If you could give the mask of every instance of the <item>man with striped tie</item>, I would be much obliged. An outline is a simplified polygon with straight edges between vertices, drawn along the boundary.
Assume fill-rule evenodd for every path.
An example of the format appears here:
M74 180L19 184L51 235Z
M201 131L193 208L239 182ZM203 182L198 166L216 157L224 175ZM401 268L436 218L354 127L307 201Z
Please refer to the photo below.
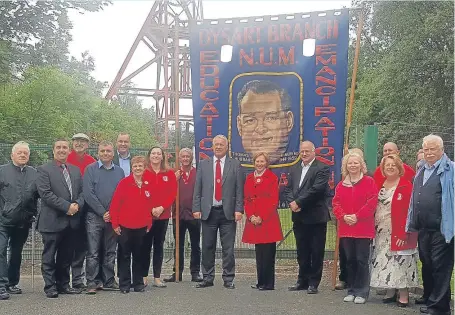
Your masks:
M79 168L67 163L67 158L70 151L67 139L58 139L54 144L53 151L54 159L38 168L37 188L41 199L41 210L38 215L37 222L38 231L41 232L44 246L42 257L42 273L45 284L44 291L48 298L56 298L59 294L74 294L81 293L80 289L74 289L70 287L70 267L77 235L76 233L81 223L81 213L84 203L82 191L82 178Z

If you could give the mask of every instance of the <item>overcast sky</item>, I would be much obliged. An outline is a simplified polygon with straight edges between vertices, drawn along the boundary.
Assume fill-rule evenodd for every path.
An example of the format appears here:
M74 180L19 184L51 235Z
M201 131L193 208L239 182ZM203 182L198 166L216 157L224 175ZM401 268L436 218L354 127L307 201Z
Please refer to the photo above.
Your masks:
M112 5L99 12L82 14L71 12L70 17L74 25L72 32L73 41L70 45L70 54L79 57L82 52L87 50L95 58L96 68L94 75L100 81L112 82L127 54L152 6L154 1L121 1L115 0ZM343 0L337 1L304 1L300 0L290 1L275 0L263 1L247 1L243 0L229 1L207 0L203 2L204 18L210 19L236 17L270 15L292 13L300 13L336 9L340 9L344 7L350 7L350 1ZM149 60L145 49L132 56L131 67L136 68ZM147 88L147 77L151 73L146 73L132 82L138 86ZM128 68L126 72L130 72L132 68Z

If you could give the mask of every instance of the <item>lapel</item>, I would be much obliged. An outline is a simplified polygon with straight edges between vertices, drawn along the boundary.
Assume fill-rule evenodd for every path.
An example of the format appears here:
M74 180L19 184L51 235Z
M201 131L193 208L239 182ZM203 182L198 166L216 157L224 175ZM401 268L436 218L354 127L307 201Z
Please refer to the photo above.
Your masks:
M214 183L214 179L215 181L213 169L214 165L214 159L212 156L209 160L208 167L208 178L210 178L210 184L213 191Z
M302 168L301 163L302 162L298 163L294 169L294 174L291 175L295 175L292 177L296 179L295 183L293 180L294 187L298 190L299 188L300 178L301 180Z
M226 155L225 164L223 169L222 184L223 186L227 177L231 167L231 161Z
M302 182L302 185L299 186L299 190L301 190L305 185L308 180L313 174L313 173L317 166L316 164L316 160L315 159L309 168L305 176L305 177ZM299 174L302 174L302 166L300 166L300 169L301 173Z
M67 191L71 193L64 177L62 169L54 159L53 164L53 165L56 171L58 172L59 176L60 179L64 186L67 190ZM73 185L72 179L71 178L71 174L70 177L72 184ZM69 166L66 163L67 167Z

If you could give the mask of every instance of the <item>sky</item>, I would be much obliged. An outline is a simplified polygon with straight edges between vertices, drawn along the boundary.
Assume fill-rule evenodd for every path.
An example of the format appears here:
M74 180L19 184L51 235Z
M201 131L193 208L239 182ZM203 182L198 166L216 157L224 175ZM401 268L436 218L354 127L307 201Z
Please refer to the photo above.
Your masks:
M97 80L112 83L152 6L154 1L125 1L114 0L112 5L99 12L80 14L76 12L70 12L70 18L74 24L72 32L73 40L70 44L70 54L79 58L82 52L87 51L95 58L96 69L93 74ZM350 0L328 1L303 1L261 0L253 1L237 0L233 1L207 0L203 3L204 18L208 19L255 16L310 12L337 9L350 6ZM126 69L126 74L149 60L146 49L139 48L130 63L130 67ZM142 76L133 81L138 87L147 87L148 73L144 72ZM182 114L191 114L192 109L188 107Z

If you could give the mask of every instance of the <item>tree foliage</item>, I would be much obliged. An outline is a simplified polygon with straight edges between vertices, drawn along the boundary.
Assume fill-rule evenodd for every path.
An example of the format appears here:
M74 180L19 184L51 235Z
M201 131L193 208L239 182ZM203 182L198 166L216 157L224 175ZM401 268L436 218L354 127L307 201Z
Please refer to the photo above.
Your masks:
M389 141L396 141L406 152L407 158L413 161L423 136L432 132L441 135L447 144L448 153L453 156L454 100L454 8L452 2L436 1L415 2L389 1L354 1L353 6L364 6L366 14L365 25L362 34L362 43L360 55L353 125L380 124L380 144ZM356 26L360 9L353 17Z

